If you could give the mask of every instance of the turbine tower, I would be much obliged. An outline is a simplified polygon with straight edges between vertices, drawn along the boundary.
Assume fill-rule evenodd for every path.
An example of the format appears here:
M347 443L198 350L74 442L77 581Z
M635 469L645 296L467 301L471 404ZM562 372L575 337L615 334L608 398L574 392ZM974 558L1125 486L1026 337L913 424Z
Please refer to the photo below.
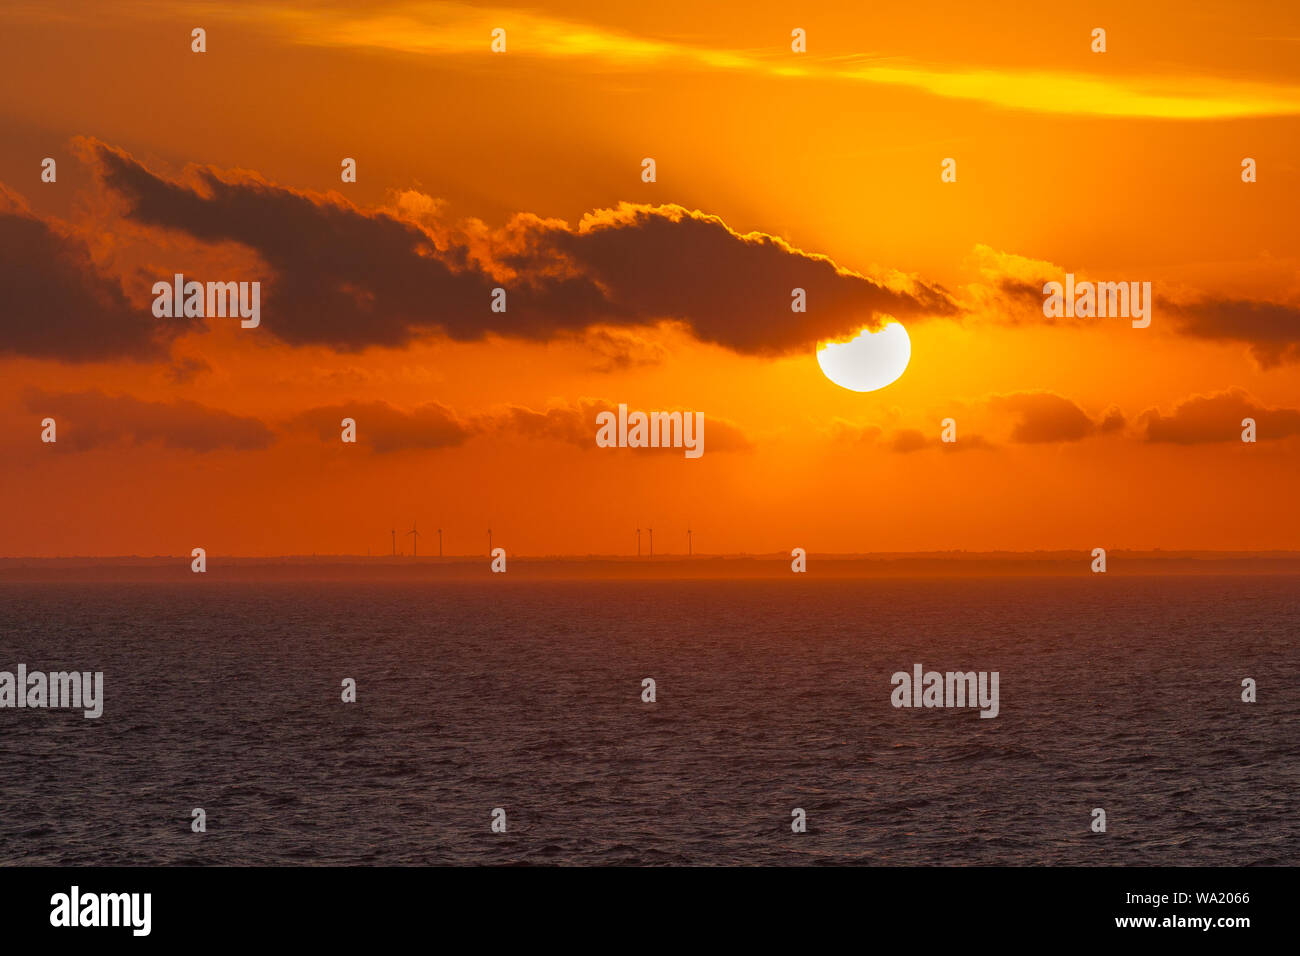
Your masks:
M442 558L443 556L442 531L441 527L437 529L438 539L438 557Z
M688 525L687 533L688 537L688 557L693 554L693 550L692 531Z
M492 530L489 526L487 533L489 540L489 557L493 556L492 555Z
M639 527L636 529L637 543L637 556L640 557L641 555L641 530Z
M649 557L653 557L653 528L648 528L649 536Z
M413 521L413 529L406 534L413 536L413 557L418 557L418 541L419 533L416 529L416 522Z
M396 556L395 536L396 534L395 528L391 530L392 538L392 552L393 556Z

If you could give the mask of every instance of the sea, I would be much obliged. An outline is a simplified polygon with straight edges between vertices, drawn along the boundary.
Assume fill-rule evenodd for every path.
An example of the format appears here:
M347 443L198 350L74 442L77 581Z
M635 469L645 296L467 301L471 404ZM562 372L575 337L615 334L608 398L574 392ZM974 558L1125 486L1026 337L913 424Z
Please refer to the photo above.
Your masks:
M1279 865L1300 863L1300 576L1188 575L830 579L793 575L777 580L579 580L172 582L0 583L0 670L103 672L103 716L89 720L78 710L0 708L0 864L175 865ZM999 715L988 720L975 708L894 708L892 674L927 670L999 672ZM1256 683L1256 702L1242 701L1245 679ZM345 680L355 681L356 702L343 701ZM654 703L643 699L646 678L654 680Z

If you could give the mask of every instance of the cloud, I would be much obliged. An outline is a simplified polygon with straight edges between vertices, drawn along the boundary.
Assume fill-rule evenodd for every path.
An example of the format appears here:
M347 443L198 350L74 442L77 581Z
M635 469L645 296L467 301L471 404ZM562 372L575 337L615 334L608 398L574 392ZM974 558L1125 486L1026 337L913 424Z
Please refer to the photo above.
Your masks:
M496 8L457 2L369 4L366 10L317 4L309 15L291 4L228 5L213 15L246 22L261 34L277 30L293 42L331 48L377 49L427 57L486 57L492 28L506 25L511 58L541 58L608 71L666 69L723 72L776 80L819 80L824 82L908 88L938 97L985 104L996 108L1088 116L1147 117L1188 120L1300 114L1300 87L1223 75L1202 75L1183 67L1131 77L1102 72L1021 69L976 65L944 69L899 57L802 55L792 64L786 38L776 38L770 53L691 44L518 8ZM187 12L192 4L172 0L178 12Z
M168 378L175 384L181 385L190 384L201 374L212 371L210 364L205 360L194 357L180 357L173 361L167 370Z
M585 448L595 448L596 416L605 410L617 414L618 404L603 399L583 399L576 402L551 406L541 412L520 406L513 406L484 420L486 429L509 433L522 437L559 440ZM706 452L731 451L749 451L755 446L736 423L704 414L704 448ZM654 409L658 411L695 411L679 409Z
M1159 317L1172 317L1171 327L1182 335L1210 340L1238 342L1247 345L1256 362L1264 369L1300 362L1300 307L1267 301L1208 297L1192 301L1177 301L1161 296L1154 307ZM1050 262L1007 253L981 244L975 246L967 263L979 273L979 280L963 287L962 311L966 316L985 321L1011 325L1032 324L1098 327L1099 319L1043 317L1043 283L1062 280L1067 271L1074 271L1077 282L1097 280L1077 269L1069 270Z
M1155 309L1158 316L1172 316L1175 329L1183 335L1217 341L1232 341L1246 344L1258 364L1265 369L1300 362L1300 306L1257 300L1207 297L1191 301L1178 301L1159 296ZM979 273L979 279L963 288L962 310L966 315L1004 324L1069 325L1075 327L1096 326L1099 319L1043 317L1042 310L1044 300L1043 285L1049 281L1062 281L1067 272L1075 272L1076 282L1098 281L1078 268L1068 269L1056 264L993 249L986 245L976 244L966 264Z
M889 441L890 449L896 452L907 453L922 450L930 446L932 439L917 429L903 429L894 432Z
M1192 303L1170 304L1180 321L1180 329L1184 334L1211 340L1240 342L1249 345L1251 354L1263 369L1285 364L1300 362L1300 307L1258 300L1223 299L1207 298Z
M892 451L905 454L930 449L936 449L946 452L952 452L972 450L989 450L995 447L981 435L958 435L956 441L944 442L939 435L928 435L916 429L900 429L893 432L888 440L889 447Z
M574 445L586 449L595 449L596 417L600 411L617 411L617 403L596 399L583 399L575 402L554 404L538 411L522 405L509 405L465 417L438 403L429 403L406 411L384 402L350 403L314 408L297 415L286 424L291 430L305 425L328 441L339 441L342 418L356 419L358 444L382 453L452 447L478 436L506 439L551 441ZM705 451L746 451L754 445L735 423L705 415L704 444Z
M0 354L79 362L121 358L152 359L166 355L166 338L183 330L184 321L161 330L146 303L130 303L118 282L100 273L85 242L64 225L32 215L23 199L0 184L0 331Z
M1178 404L1168 417L1154 407L1141 415L1146 441L1191 444L1241 440L1242 419L1251 418L1257 422L1257 440L1262 441L1282 439L1300 434L1300 409L1267 408L1258 404L1241 389L1236 388L1206 396L1193 396Z
M830 435L834 441L868 444L882 443L889 451L905 454L931 449L949 452L973 450L989 450L996 447L979 434L959 435L955 442L943 442L938 432L928 434L916 428L899 428L887 433L884 428L876 425L859 425L837 419L831 426Z
M1027 391L992 396L980 403L978 408L957 403L971 415L958 415L957 442L942 442L937 418L932 430L923 431L915 428L897 428L889 431L877 425L859 425L840 420L832 423L829 431L833 439L846 442L880 443L892 451L905 454L932 448L948 451L994 449L999 447L979 433L972 433L969 422L973 419L976 427L990 425L989 415L1002 422L1010 419L1009 440L1015 443L1032 444L1076 441L1092 436L1122 432L1128 422L1118 406L1111 406L1094 419L1072 400L1047 391Z
M827 430L832 440L843 443L858 443L869 444L878 441L884 433L884 429L879 426L870 424L858 424L841 419L836 419L831 422Z
M127 217L142 225L182 231L203 242L235 242L254 250L272 271L262 295L262 327L290 344L321 344L345 351L404 344L423 333L440 332L458 340L478 340L491 333L538 341L597 327L643 326L666 320L680 321L698 338L746 354L780 354L896 317L955 314L957 307L943 289L899 274L879 281L841 268L826 256L810 254L764 233L738 234L717 217L675 206L621 205L587 214L576 227L522 212L496 232L473 222L455 226L440 221L436 202L416 203L408 193L394 210L363 210L334 194L314 194L277 186L252 173L190 166L182 183L157 176L124 152L94 140L79 139L78 149L92 161L102 182L123 201ZM807 290L808 312L791 312L791 289ZM507 289L507 311L491 312L492 289Z
M262 289L262 326L290 344L329 344L341 350L358 350L368 345L400 346L411 340L417 328L434 326L444 316L447 332L457 338L479 338L494 281L464 259L464 249L440 252L433 237L414 224L380 212L364 212L337 196L314 195L274 186L252 172L221 173L209 168L190 167L187 184L159 178L125 153L94 140L79 139L77 148L91 160L104 184L125 202L129 218L144 225L178 230L205 242L235 241L257 252L272 272ZM193 276L199 281L260 278L256 276Z
M24 391L24 401L29 411L56 419L59 447L82 451L111 445L157 443L169 449L199 452L222 450L258 450L270 446L275 441L271 430L258 420L203 406L191 401L151 402L124 395L111 396L96 390L73 393L55 393L33 388Z
M1122 429L1126 420L1118 408L1112 407L1095 421L1073 401L1051 392L1036 391L994 396L988 402L989 408L996 413L1006 413L1017 417L1010 434L1012 442L1025 443L1038 443L1076 441L1095 434L1115 432Z
M1122 431L1127 423L1124 414L1117 406L1111 405L1096 423L1097 431L1103 434L1107 434Z
M595 356L591 370L602 372L624 371L632 368L658 365L666 360L669 353L664 345L626 330L596 327L588 330L581 343Z
M383 453L411 450L429 450L461 445L478 431L473 425L461 419L447 407L435 402L404 411L381 401L346 403L310 409L291 420L290 426L304 425L315 431L323 441L341 441L341 420L351 418L357 422L357 443Z
M866 326L881 327L885 316L906 317L956 314L956 305L940 287L901 278L896 288L838 267L829 257L803 252L779 238L759 232L737 234L718 217L672 205L654 207L623 202L616 208L589 213L574 230L555 220L531 220L521 239L521 250L505 257L507 263L528 273L546 273L569 265L598 282L617 312L644 320L666 318L683 320L697 338L746 353L786 352ZM808 312L791 312L791 291L797 287L806 291Z
M1044 285L1050 281L1062 282L1067 272L1074 272L1077 281L1094 281L1078 267L1069 269L1047 260L1036 259L995 249L985 244L976 244L964 264L979 275L977 280L963 287L962 309L968 316L984 321L1011 326L1026 325L1084 327L1097 327L1099 319L1084 317L1053 317L1042 314L1045 298Z
M1178 404L1170 415L1163 415L1157 407L1146 410L1135 420L1144 441L1189 444L1240 440L1243 418L1256 420L1258 441L1279 440L1300 434L1300 409L1263 407L1239 388L1207 396L1194 396ZM984 404L991 414L1011 417L1010 440L1015 443L1036 444L1079 441L1094 436L1123 433L1129 423L1121 409L1113 405L1093 418L1074 401L1049 391L1034 391L991 396ZM888 432L878 425L859 425L836 420L828 431L835 441L880 444L894 452L909 453L936 447L948 450L995 447L979 435L963 436L956 443L942 443L937 436L909 427Z

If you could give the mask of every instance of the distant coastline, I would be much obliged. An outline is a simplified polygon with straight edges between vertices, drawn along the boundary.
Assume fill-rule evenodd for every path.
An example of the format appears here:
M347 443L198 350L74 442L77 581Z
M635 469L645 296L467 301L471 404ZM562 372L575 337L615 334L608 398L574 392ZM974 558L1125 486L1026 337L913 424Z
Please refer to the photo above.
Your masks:
M0 557L0 583L26 581L192 581L359 580L386 581L486 579L810 579L845 578L1024 576L1092 576L1089 551L917 552L866 554L826 554L809 552L807 574L792 574L789 554L613 556L510 556L508 574L492 575L487 554L438 557L330 555L231 556L209 553L206 575L194 575L187 556L44 557ZM1109 551L1107 575L1300 575L1300 551L1236 552L1232 551Z

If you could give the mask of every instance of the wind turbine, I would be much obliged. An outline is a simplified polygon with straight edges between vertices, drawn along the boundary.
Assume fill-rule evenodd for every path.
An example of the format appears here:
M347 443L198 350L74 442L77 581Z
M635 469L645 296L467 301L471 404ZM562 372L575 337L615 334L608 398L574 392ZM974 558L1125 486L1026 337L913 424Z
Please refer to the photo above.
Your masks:
M396 556L395 537L396 533L395 528L391 530L392 538L392 552L393 556Z
M413 521L413 529L409 532L406 533L413 536L413 557L418 557L418 541L419 533L416 529L416 522Z
M641 555L641 530L639 527L636 529L637 541L637 556L640 557Z
M653 528L649 528L649 556L653 558Z
M438 555L441 559L443 555L442 534L442 529L438 527L437 531L438 537Z
M692 531L688 525L687 533L688 535L688 557L692 555L693 553Z
M489 540L489 556L492 557L492 530L489 526L487 533Z

